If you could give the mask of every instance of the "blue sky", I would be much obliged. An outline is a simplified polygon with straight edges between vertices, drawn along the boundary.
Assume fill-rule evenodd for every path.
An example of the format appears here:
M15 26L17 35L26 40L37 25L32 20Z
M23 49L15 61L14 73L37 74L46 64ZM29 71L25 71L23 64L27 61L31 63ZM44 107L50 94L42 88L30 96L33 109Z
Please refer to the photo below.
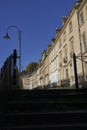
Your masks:
M22 60L22 66L24 70L28 64L33 61L36 62L40 62L38 61L42 58L41 57L43 50L47 49L49 43L50 45L51 43L51 39L55 37L56 29L57 28L62 26L62 17L65 16L69 15L70 12L74 4L77 0L0 0L0 69L3 64L5 60L13 51L13 49L17 49L17 51L19 50L18 33L18 32L15 28L9 29L9 34L11 38L10 40L6 40L3 38L5 34L7 28L12 25L15 26L16 26L21 30L22 34L21 38L22 42L22 56L21 54Z

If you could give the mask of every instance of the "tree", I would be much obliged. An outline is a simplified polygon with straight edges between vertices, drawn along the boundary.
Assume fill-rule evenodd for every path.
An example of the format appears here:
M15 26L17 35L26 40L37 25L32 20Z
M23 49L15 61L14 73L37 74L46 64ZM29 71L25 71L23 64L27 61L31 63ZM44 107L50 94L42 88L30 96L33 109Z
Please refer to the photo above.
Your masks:
M31 62L30 64L26 66L26 71L32 72L35 71L38 65L38 63L36 62Z

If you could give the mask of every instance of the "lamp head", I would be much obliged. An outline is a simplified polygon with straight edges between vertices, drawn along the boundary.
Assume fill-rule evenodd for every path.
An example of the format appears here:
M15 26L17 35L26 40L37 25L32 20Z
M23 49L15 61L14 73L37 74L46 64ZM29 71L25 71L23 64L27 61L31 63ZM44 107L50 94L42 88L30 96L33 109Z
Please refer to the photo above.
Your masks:
M5 34L4 39L6 39L6 40L10 39L10 35L9 37L8 32L6 32L6 36Z

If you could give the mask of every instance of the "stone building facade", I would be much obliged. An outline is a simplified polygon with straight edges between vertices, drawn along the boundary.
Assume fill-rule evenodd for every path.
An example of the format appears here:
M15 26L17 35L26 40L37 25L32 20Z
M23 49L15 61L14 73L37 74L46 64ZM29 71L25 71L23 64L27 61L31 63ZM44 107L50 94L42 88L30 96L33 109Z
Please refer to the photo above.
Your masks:
M38 69L31 75L26 75L22 77L23 81L24 87L26 86L27 89L39 88L40 87L45 88L57 86L57 88L64 87L62 88L69 87L71 88L75 86L75 77L74 73L73 56L73 52L74 52L76 56L77 70L79 87L82 87L85 83L86 85L87 77L87 0L79 0L79 1L75 3L68 17L63 17L62 20L62 28L57 28L56 31L56 37L51 40L51 44L49 45L48 46L47 50L44 50L39 63ZM26 85L26 81L28 85Z

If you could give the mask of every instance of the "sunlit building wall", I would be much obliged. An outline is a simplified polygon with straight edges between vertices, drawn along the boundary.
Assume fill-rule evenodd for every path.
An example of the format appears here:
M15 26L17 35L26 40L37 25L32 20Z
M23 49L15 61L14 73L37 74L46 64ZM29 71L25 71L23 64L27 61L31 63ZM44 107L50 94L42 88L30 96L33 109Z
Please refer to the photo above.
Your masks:
M73 52L74 52L76 56L77 68L78 78L79 86L82 87L82 84L86 83L87 79L87 0L81 0L77 2L76 2L73 7L68 17L66 16L65 15L62 19L62 28L57 28L56 31L56 36L51 41L51 45L48 46L47 50L43 51L38 69L30 76L29 77L29 86L32 86L32 88L35 88L39 86L43 88L44 87L48 87L48 86L52 87L54 86L58 86L58 88L63 87L63 88L68 87L72 88L73 87L75 86L75 77L74 73L73 56Z

